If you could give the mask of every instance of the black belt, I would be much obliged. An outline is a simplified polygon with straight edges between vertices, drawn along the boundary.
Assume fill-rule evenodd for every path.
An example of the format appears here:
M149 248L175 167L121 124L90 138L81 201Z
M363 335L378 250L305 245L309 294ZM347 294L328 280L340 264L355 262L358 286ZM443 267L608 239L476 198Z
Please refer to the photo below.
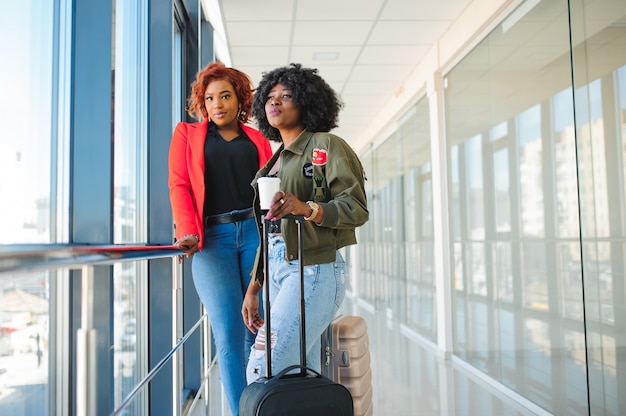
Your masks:
M205 226L211 225L224 224L232 223L245 220L254 217L254 212L252 208L243 211L232 213L220 214L206 217L204 222Z

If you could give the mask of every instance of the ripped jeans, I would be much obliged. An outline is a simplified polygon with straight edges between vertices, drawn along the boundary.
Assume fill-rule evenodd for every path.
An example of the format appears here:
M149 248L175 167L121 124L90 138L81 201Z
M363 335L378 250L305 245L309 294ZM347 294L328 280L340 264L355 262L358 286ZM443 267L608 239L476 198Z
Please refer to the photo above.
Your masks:
M268 256L269 277L266 283L270 296L272 343L272 375L289 366L300 363L300 330L299 325L300 313L300 281L298 260L286 262L286 248L282 236L269 235ZM336 262L304 266L304 280L307 358L307 366L319 372L321 368L321 347L320 336L330 323L344 299L347 275L344 260L337 251ZM246 372L247 382L251 383L258 378L266 375L264 342L258 338L251 350Z

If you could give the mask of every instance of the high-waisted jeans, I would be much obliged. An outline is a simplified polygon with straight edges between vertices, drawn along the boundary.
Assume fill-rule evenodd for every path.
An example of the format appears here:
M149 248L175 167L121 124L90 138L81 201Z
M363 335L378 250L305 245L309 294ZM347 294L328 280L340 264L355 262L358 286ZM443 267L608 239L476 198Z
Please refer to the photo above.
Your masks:
M208 314L216 344L219 369L222 382L232 415L238 415L239 400L246 383L245 370L250 349L254 341L254 335L244 325L241 312L244 295L251 280L250 276L259 242L257 227L254 218L238 222L206 226L204 233L204 246L202 252L197 252L193 255L192 266L193 279L198 294Z
M268 255L269 279L265 283L269 289L270 298L272 345L272 375L289 366L300 363L300 331L299 327L300 295L300 280L298 259L287 263L285 243L282 237L270 235L268 243ZM337 251L336 262L304 266L305 315L307 358L307 366L319 372L321 368L320 337L331 321L338 310L345 296L346 274L345 262ZM247 382L251 383L261 376L265 376L265 354L264 347L257 348L253 345L247 367Z

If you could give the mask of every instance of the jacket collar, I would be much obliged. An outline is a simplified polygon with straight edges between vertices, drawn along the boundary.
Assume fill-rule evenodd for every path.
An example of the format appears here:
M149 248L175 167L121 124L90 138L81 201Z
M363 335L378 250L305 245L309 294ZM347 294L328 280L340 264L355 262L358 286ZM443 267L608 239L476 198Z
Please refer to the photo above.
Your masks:
M309 131L305 129L299 134L289 147L289 148L285 149L295 154L300 155L304 154L306 148L309 142L312 138L314 133Z

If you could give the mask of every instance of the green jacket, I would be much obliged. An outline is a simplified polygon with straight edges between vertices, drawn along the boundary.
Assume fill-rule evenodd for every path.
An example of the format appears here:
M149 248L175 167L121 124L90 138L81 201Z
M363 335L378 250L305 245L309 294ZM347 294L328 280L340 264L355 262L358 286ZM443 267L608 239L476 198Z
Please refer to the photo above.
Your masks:
M353 150L344 140L330 133L314 133L304 130L287 149L281 146L267 163L258 172L252 183L255 191L255 216L261 234L262 227L258 199L257 179L266 175L279 157L281 158L281 168L278 174L281 180L281 190L292 193L302 201L314 201L323 207L324 212L323 221L319 224L309 221L304 222L302 230L303 234L303 264L308 265L334 262L336 258L336 251L345 246L356 244L355 228L364 224L369 216L364 185L365 176L362 164ZM298 258L297 224L292 220L282 220L281 227L285 242L288 262ZM252 274L259 282L263 282L263 260L260 245Z

